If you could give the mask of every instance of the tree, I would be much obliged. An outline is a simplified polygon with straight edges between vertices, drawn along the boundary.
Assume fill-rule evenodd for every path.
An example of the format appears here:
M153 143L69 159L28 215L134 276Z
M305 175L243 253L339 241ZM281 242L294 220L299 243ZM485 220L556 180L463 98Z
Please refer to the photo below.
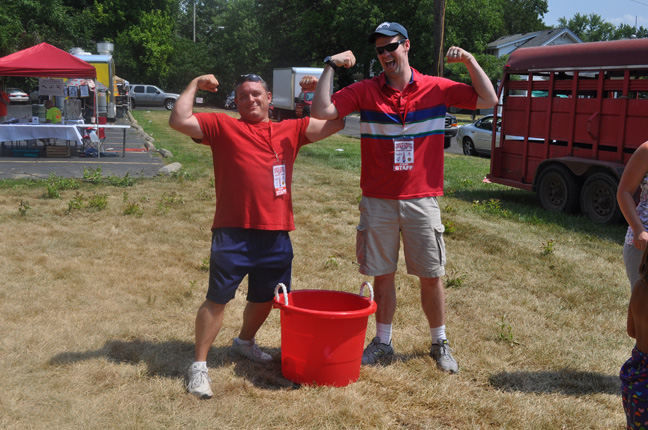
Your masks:
M149 12L142 13L139 24L131 27L120 33L117 37L116 43L119 48L115 55L121 68L124 72L124 76L128 76L130 80L140 80L144 82L156 83L162 86L166 86L167 78L170 71L170 60L173 55L172 45L174 22L172 18L162 11L154 10Z
M548 0L503 0L501 12L501 18L504 24L503 33L497 35L497 37L543 30L547 28L543 21L544 14L548 12Z
M625 24L620 24L614 31L613 40L624 39L629 39L634 37L639 38L644 38L648 37L648 30L642 26L638 28Z
M5 0L0 10L0 57L42 42L47 42L63 49L70 47L70 40L78 29L78 24L74 19L75 12L64 4L63 0Z
M502 0L465 0L460 2L456 1L448 1L446 13L446 46L458 46L472 53L480 53L484 52L489 42L495 40L493 34L498 34L502 32L504 27L501 10L503 6Z
M579 38L585 42L600 41L613 40L615 35L615 29L614 25L603 20L601 16L596 14L584 15L577 13L568 21L566 18L562 17L558 20L558 26L562 28L567 28L576 34Z

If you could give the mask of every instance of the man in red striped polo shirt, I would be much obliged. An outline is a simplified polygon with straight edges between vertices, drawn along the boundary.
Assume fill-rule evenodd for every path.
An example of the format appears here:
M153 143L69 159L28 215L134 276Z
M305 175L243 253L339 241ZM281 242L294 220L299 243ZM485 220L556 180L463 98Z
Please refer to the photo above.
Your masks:
M466 65L471 77L472 86L437 77L423 75L410 66L408 55L411 46L406 29L398 23L384 22L368 37L384 70L379 76L349 85L331 96L334 72L337 67L353 67L355 58L350 50L325 58L326 66L317 88L312 108L313 117L321 119L335 119L359 110L361 117L361 177L362 199L359 207L361 214L357 232L357 255L361 273L374 277L375 296L378 307L376 314L377 335L365 349L362 360L363 364L374 364L393 354L392 339L392 323L396 308L395 273L397 269L400 240L402 235L407 272L420 278L422 306L430 328L432 343L430 354L442 370L454 373L458 371L457 361L452 357L445 332L445 298L442 278L446 261L443 230L437 198L443 194L444 127L445 115L448 106L470 109L490 108L498 102L492 84L473 56L461 48L451 47L446 55L449 63L460 62Z

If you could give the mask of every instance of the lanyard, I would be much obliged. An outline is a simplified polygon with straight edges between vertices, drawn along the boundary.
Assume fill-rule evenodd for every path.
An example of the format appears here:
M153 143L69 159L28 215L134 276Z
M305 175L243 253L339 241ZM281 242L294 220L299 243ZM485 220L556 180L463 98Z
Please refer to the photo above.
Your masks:
M399 107L398 112L402 122L403 126L403 128L405 128L406 120L409 108L409 106L410 102L409 97L405 98L405 107L403 113L401 113L400 105L404 97L400 97L399 100Z

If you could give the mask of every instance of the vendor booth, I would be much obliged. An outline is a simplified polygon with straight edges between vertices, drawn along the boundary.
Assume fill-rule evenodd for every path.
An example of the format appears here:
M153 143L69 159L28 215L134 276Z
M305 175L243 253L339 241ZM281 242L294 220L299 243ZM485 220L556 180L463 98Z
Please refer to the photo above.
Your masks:
M86 118L92 124L85 124L80 115L75 118L67 118L62 125L41 124L37 116L27 119L12 119L10 124L0 124L0 140L5 148L4 142L11 142L12 148L15 142L25 141L26 150L30 150L28 142L38 145L36 138L45 140L51 138L65 138L68 145L71 140L83 146L91 139L84 139L83 135L89 133L88 127L94 128L96 135L100 127L104 129L105 125L99 125L100 121L98 116L99 90L96 80L97 73L95 67L81 59L60 49L46 43L42 43L29 48L0 58L0 76L12 76L49 78L50 84L46 89L41 82L41 92L50 91L48 95L59 95L61 101L67 99L74 99L82 95L91 96L85 93L86 88L93 93L92 114ZM67 105L70 110L76 113L77 105L73 101ZM60 85L55 82L57 78L66 78L70 84L66 85L59 79ZM101 149L97 148L97 154L101 154ZM70 92L74 93L75 97L70 97ZM24 150L16 153L25 154Z

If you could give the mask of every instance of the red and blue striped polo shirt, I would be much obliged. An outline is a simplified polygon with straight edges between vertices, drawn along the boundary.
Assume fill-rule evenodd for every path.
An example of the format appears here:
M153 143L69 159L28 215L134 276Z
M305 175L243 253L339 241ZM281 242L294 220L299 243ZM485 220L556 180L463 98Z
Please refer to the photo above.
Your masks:
M383 72L377 77L352 84L335 93L331 98L341 117L358 110L361 116L361 187L364 196L399 200L443 195L444 141L445 115L448 106L470 109L475 109L477 97L473 87L443 78L424 75L413 69L412 79L402 93L389 86ZM398 142L405 142L405 148L413 141L413 162L405 167L395 161L404 153L412 155L411 151L394 150Z

